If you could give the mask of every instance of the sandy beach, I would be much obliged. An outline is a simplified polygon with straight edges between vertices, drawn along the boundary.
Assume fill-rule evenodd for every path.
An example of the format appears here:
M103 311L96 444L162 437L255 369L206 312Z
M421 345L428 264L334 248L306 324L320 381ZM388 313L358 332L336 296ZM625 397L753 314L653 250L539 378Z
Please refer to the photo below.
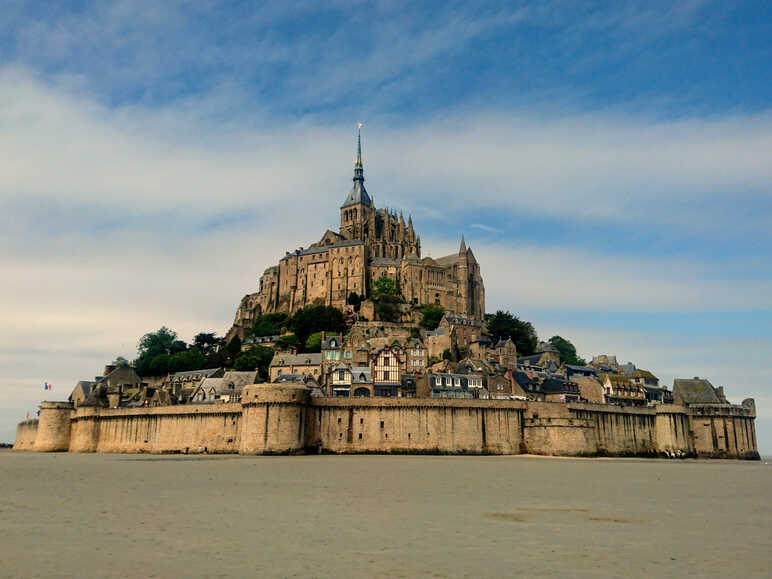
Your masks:
M362 456L307 456L283 457L38 454L1 451L0 460L0 530L0 577L235 577L246 576L307 577L429 576L436 577L574 576L585 577L715 576L768 577L772 556L772 464L735 461L560 460L504 457Z

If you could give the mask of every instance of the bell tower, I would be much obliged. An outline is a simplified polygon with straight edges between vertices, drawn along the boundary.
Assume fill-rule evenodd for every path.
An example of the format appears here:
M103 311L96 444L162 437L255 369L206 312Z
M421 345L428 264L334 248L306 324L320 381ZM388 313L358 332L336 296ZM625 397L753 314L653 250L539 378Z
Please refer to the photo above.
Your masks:
M370 212L374 210L372 201L364 186L364 175L362 159L361 138L361 132L362 122L357 125L357 149L354 167L353 187L340 209L340 234L347 239L359 239L363 240L369 235L368 226Z

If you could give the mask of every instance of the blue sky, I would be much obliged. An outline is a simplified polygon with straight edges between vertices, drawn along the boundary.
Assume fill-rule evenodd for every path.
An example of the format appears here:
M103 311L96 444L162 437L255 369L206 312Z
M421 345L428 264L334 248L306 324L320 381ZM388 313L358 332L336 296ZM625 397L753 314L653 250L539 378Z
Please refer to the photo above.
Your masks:
M427 254L438 256L456 249L462 231L483 266L489 309L507 308L534 322L542 338L558 333L574 340L581 354L613 353L653 371L669 384L674 376L706 375L737 401L752 395L758 400L761 449L772 454L772 399L768 353L772 347L772 10L767 2L711 2L367 3L140 2L11 2L0 12L0 263L8 276L0 292L0 354L8 403L0 412L0 439L12 439L14 423L42 397L42 381L53 382L61 395L119 354L132 358L138 336L165 323L189 340L197 330L226 331L241 295L254 291L259 274L288 249L313 242L338 221L337 207L350 186L355 122L364 121L365 172L374 201L412 214Z

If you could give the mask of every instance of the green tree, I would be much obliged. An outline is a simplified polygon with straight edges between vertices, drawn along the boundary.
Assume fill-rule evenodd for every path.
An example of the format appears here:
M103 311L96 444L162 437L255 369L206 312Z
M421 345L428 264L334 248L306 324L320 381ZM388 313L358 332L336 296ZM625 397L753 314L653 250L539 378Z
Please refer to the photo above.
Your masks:
M288 322L288 327L294 332L298 339L298 343L304 345L309 336L315 332L319 332L324 330L336 333L345 331L346 326L343 314L340 310L331 306L317 305L315 306L307 306L297 311Z
M147 371L143 375L159 376L167 374L169 371L169 364L170 356L167 354L163 353L152 357L147 363Z
M193 346L198 349L201 354L207 358L216 352L224 343L224 338L218 337L213 332L207 333L201 332L194 337Z
M354 307L354 311L358 312L360 308L362 300L361 296L355 292L352 291L349 295L346 302Z
M168 372L172 373L177 372L182 372L200 369L203 369L207 361L204 355L195 347L182 352L178 352L169 356L168 365Z
M422 313L420 322L420 326L428 330L435 330L438 326L445 313L445 309L439 305L427 305L420 309Z
M282 329L287 323L288 317L286 313L280 312L261 315L257 317L252 328L252 334L257 337L278 335L282 333Z
M312 353L321 351L322 332L315 332L308 337L305 344L304 352L312 352Z
M138 343L138 357L134 363L135 369L140 376L161 375L168 373L170 364L170 357L174 354L186 351L188 347L186 343L177 338L177 333L164 326L157 331L148 333L141 337Z
M515 344L520 355L529 355L533 354L537 346L538 340L535 330L530 322L523 321L509 312L499 310L494 314L486 314L486 324L491 337L496 341L503 339L511 338Z
M121 356L119 356L111 363L117 367L128 367L129 365L129 361L125 358Z
M254 346L236 358L233 365L235 370L244 371L248 371L257 370L261 378L265 381L268 377L268 369L274 353L271 348L260 346Z
M559 352L561 361L566 364L573 365L578 365L582 366L586 365L586 361L582 358L578 357L575 346L568 340L558 335L550 337L549 341Z
M285 349L291 349L297 346L299 342L298 337L294 334L287 334L279 338L277 342L280 348Z
M227 351L235 355L241 352L242 342L239 336L235 335L227 345L226 348Z
M442 353L442 359L445 360L451 361L453 356L452 357L452 353L450 349L445 349Z
M373 283L372 299L375 305L375 312L381 320L389 322L396 322L400 320L400 313L399 304L401 300L399 295L396 281L387 277L382 277Z
M164 326L155 332L148 333L141 337L138 344L138 349L139 357L147 356L151 358L159 354L171 354L173 346L177 340L177 333Z

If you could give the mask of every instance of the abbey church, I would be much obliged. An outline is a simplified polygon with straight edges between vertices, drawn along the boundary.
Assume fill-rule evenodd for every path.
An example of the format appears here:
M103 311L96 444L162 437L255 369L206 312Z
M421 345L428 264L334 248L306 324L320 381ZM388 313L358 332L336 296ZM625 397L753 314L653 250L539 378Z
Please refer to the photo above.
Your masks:
M402 214L376 208L365 187L361 148L361 136L358 132L353 187L340 207L340 231L327 230L318 242L286 253L277 264L266 269L260 280L258 291L243 298L236 314L233 329L240 333L251 327L255 316L272 312L293 312L307 305L325 304L347 311L347 299L353 292L367 300L373 282L382 277L394 279L405 302L409 304L438 304L457 315L482 321L485 312L484 287L479 266L471 249L466 247L463 236L459 252L440 258L421 257L421 238L415 232L411 216L406 223Z

